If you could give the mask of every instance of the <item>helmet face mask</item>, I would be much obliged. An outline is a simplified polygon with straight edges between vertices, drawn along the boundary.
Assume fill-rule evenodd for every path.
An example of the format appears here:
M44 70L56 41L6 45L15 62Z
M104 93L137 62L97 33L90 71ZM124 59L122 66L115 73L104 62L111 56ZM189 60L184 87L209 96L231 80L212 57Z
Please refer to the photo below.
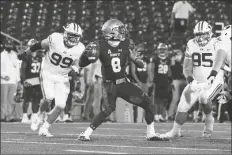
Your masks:
M66 45L70 47L74 46L78 44L81 38L81 36L77 34L73 34L66 31L64 33L64 40Z
M127 31L127 30L124 24L120 21L116 19L111 19L107 21L103 24L102 29L102 31L103 35L106 40L115 41L124 41L126 37Z
M206 45L210 40L212 36L212 33L210 32L206 32L208 33L196 33L195 36L195 40L199 45L200 46L202 47Z
M65 45L69 47L73 47L73 46L77 45L82 37L82 30L79 25L78 25L75 23L71 23L69 24L65 27L63 27L64 29L64 35L63 33L64 41Z
M157 48L158 52L158 56L159 58L164 60L165 59L167 58L168 54L168 46L166 44L160 43Z
M211 25L210 25L205 21L201 21L196 24L194 29L193 32L195 36L195 38L194 38L196 42L197 42L199 46L203 47L204 46L211 40L212 36L213 32L212 34L212 29Z

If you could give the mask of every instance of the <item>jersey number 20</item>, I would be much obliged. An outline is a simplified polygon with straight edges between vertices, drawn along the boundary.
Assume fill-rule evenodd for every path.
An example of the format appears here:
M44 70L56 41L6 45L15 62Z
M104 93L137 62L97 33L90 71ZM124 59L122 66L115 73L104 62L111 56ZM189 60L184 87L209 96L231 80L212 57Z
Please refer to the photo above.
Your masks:
M61 58L63 57L59 54L57 53L52 53L51 58L52 59L50 59L52 64L56 66L60 65L61 68L67 68L71 66L73 62L73 59L72 59L68 57Z
M212 55L212 53L201 53L203 54L198 53L194 53L192 54L193 66L201 66L208 67L212 67L213 63L213 60L211 59Z

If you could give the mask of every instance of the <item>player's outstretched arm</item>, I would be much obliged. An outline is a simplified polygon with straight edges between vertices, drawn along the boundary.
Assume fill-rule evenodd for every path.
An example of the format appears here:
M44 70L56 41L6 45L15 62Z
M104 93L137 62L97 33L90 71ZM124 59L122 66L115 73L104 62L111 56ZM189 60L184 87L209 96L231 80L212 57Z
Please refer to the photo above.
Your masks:
M35 52L38 50L45 49L49 49L49 47L51 43L51 36L49 36L49 37L41 41L36 43L29 47L25 50L26 53Z

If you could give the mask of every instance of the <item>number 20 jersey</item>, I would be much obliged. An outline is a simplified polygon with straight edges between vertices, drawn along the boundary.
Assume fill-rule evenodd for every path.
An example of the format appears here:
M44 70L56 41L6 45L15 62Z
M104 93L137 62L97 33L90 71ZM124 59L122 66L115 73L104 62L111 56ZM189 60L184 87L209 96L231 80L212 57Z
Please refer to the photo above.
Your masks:
M68 48L64 45L63 34L54 32L49 37L48 35L49 45L49 49L46 54L44 61L43 60L42 70L44 70L48 71L53 74L60 75L68 76L68 74L71 70L71 66L75 64L78 64L79 59L81 55L85 49L85 47L80 41L77 45L70 48Z
M193 69L193 78L199 82L203 82L207 81L207 78L209 75L213 66L213 61L215 57L215 48L216 38L212 38L209 42L208 44L203 47L201 47L192 39L188 41L186 51L186 57L188 57L192 59Z

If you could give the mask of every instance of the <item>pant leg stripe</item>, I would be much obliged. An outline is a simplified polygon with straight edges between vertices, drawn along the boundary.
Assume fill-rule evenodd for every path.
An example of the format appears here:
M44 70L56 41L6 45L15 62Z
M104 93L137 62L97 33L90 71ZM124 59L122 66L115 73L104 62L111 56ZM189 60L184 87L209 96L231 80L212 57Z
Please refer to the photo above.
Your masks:
M224 85L220 84L215 88L215 89L210 96L209 95L208 101L212 101L217 94L217 93L221 91L223 87L222 86Z

